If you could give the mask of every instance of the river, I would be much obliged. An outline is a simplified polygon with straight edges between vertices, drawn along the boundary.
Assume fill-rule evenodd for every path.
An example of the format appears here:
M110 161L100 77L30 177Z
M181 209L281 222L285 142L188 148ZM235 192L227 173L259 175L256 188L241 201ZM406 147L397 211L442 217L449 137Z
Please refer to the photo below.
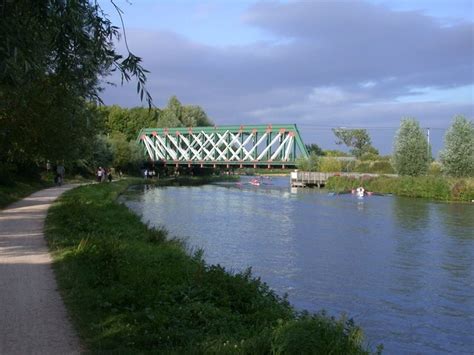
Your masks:
M164 226L173 235L184 239L191 250L201 248L208 263L224 265L229 270L240 271L252 266L253 275L260 277L280 294L288 294L290 302L298 308L313 311L324 309L331 315L346 314L362 327L371 349L383 342L385 354L411 353L434 354L441 353L474 354L474 205L439 203L425 200L385 196L369 196L361 199L351 195L335 195L315 189L302 189L291 191L288 178L264 179L261 186L255 187L247 183L249 178L244 177L242 185L227 183L190 187L146 188L128 196L126 204L142 217L143 221L155 226Z

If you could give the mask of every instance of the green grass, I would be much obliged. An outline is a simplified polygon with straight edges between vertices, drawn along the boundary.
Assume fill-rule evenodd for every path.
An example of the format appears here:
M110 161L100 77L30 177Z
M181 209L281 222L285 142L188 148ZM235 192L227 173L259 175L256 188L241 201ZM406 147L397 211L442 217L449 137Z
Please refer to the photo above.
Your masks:
M369 177L356 178L344 177L333 177L328 180L326 187L331 190L339 192L353 189L362 186L367 190L379 193L390 193L401 196L426 198L443 201L462 201L469 202L474 200L474 178L451 178L440 176L429 176L411 177L407 176L395 177L382 176L373 178Z
M165 231L148 228L126 207L116 202L117 197L124 192L132 180L84 186L68 192L51 208L46 221L46 236L54 256L54 267L61 292L77 330L90 353L182 353L205 354L305 354L316 353L357 354L368 353L362 343L361 331L350 320L330 318L323 314L298 314L285 299L278 296L261 281L252 277L250 271L232 274L220 267L206 264L199 253L188 255L179 241L168 239Z
M7 184L0 184L0 208L3 208L39 190L49 187L53 186L53 183L42 180L38 181L22 181L10 182Z

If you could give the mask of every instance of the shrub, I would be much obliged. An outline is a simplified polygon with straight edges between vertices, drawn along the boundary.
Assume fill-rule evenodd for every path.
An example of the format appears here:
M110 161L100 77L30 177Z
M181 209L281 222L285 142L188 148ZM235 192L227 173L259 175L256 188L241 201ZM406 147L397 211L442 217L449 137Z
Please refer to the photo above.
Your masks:
M371 167L370 170L371 173L386 174L394 174L395 172L390 162L386 161L377 161L373 162Z
M324 157L321 160L320 164L319 169L322 172L340 172L342 169L342 165L341 161L334 158Z
M351 155L351 154L338 150L324 150L323 152L326 157L350 157Z
M358 162L356 166L354 171L357 172L365 173L369 173L371 164L369 163L371 162Z
M344 172L353 172L356 166L357 162L358 161L352 160L342 160L341 163L341 171Z
M441 175L442 171L442 166L439 162L433 161L430 165L428 170L428 174L430 175L437 176Z
M307 315L297 320L291 321L284 324L277 328L274 332L272 342L272 354L328 354L332 353L339 354L368 354L362 347L362 333L360 329L354 325L353 321L342 318L339 320L329 318L323 314L319 314L311 316Z
M303 171L318 171L320 166L320 158L316 153L312 152L307 159L305 158L299 158L296 163L296 164L298 168L299 169Z
M370 160L372 161L379 160L379 158L380 158L378 154L371 152L367 152L363 154L362 154L360 158L360 160L365 161Z

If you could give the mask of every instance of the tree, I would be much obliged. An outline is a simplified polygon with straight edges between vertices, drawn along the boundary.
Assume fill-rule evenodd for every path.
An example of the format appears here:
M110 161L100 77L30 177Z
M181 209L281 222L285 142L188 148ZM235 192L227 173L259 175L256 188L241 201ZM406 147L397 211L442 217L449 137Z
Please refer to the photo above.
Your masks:
M352 147L351 152L355 157L359 158L365 153L369 151L373 152L374 149L371 144L371 139L368 133L365 129L348 129L338 128L333 130L333 132L338 139L335 144L344 144L348 147Z
M306 144L305 147L309 154L313 153L319 156L324 156L325 154L323 150L316 144Z
M405 175L416 176L425 174L427 172L431 158L431 152L425 135L416 119L408 118L402 120L399 130L397 132L394 143L394 150L392 158L392 164L396 172L401 175Z
M32 164L42 159L79 159L98 130L94 123L96 112L89 102L100 102L101 80L114 71L120 72L122 80L129 81L133 76L137 78L137 92L151 104L151 95L145 90L146 71L141 65L141 59L130 52L125 58L115 50L114 41L120 37L119 29L113 25L96 2L86 0L64 1L40 0L1 1L0 9L0 171L2 165L17 164ZM127 50L128 45L124 34Z
M108 141L110 144L113 154L113 158L112 165L116 168L122 171L127 172L133 173L138 171L140 165L144 159L142 150L136 143L134 140L128 142L126 135L119 132L115 132L109 137Z
M176 96L172 96L169 100L167 106L162 111L157 124L158 127L183 127L206 126L212 125L212 123L207 116L203 109L199 106L183 106Z
M194 105L183 106L182 116L181 120L185 126L190 127L194 127L212 126L213 124L211 120L210 120L205 112L200 106Z
M442 165L442 171L448 175L458 177L474 175L474 126L472 121L468 121L464 116L459 116L454 119L453 123L445 135L445 146L443 150L440 154L440 158Z

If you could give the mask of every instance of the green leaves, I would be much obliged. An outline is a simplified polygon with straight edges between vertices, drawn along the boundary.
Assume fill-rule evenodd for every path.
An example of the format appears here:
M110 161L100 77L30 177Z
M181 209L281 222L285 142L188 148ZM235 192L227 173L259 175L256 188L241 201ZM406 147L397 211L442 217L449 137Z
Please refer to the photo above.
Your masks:
M137 94L152 107L152 98L146 87L146 70L142 65L142 59L129 51L125 57L116 52L114 41L120 38L119 28L113 25L98 3L86 0L64 1L36 0L3 1L0 16L0 109L0 136L7 132L7 139L0 139L0 162L10 162L65 159L70 160L85 157L90 150L91 141L97 132L95 109L86 102L101 102L100 93L102 89L100 80L114 71L119 71L125 81L137 79ZM120 17L123 12L117 7ZM122 28L125 41L127 35Z
M333 129L333 132L338 139L337 144L344 144L348 147L352 147L351 153L359 159L364 153L369 152L378 152L371 144L371 140L369 135L365 129L351 129L339 128L337 129Z
M440 155L442 165L442 171L448 175L457 177L470 176L474 176L474 127L473 122L468 120L462 116L457 116L452 125L445 135L445 146Z
M394 152L392 158L392 162L397 173L401 175L406 175L413 176L424 175L428 171L429 163L431 159L431 150L428 144L427 139L418 122L412 118L407 118L401 121L400 129L397 132L394 144Z

